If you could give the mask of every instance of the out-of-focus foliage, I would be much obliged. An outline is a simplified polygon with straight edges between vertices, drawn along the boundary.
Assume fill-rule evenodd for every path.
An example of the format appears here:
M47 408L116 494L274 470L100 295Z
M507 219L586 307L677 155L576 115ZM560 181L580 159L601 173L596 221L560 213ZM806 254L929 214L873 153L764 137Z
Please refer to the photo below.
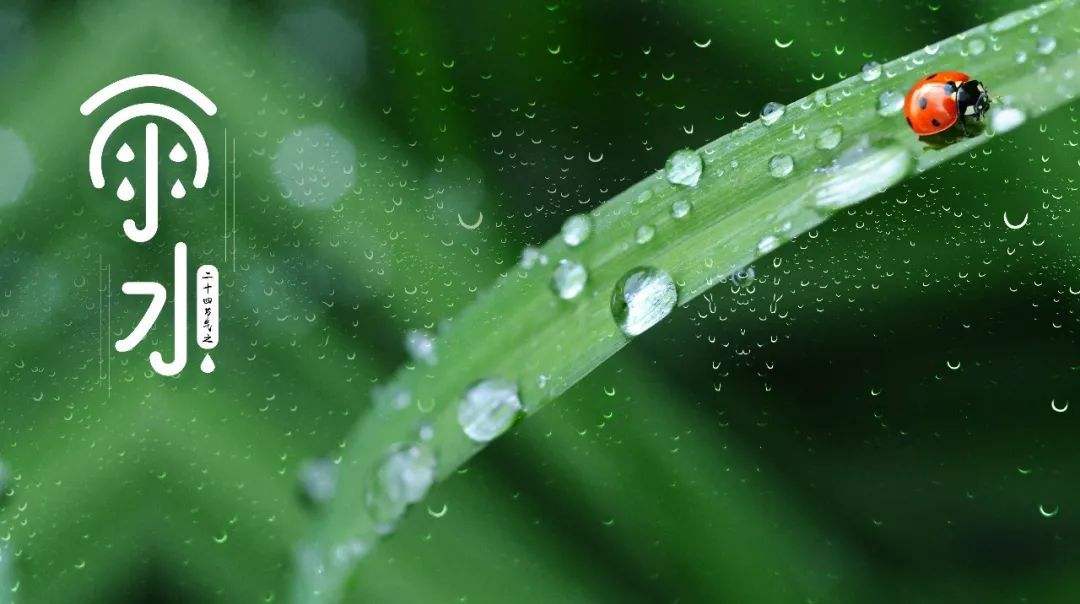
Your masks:
M0 8L0 196L1 457L5 470L0 556L14 559L13 595L24 601L283 600L294 545L310 516L297 492L296 474L307 459L334 451L368 402L368 389L403 360L402 333L447 319L516 261L523 246L550 238L566 215L588 209L661 165L671 149L697 146L754 118L766 101L795 99L838 78L1019 7L1023 2L764 4L686 1L666 3L552 3L518 7L209 3L9 3ZM1077 117L1075 104L869 201L753 265L753 278L724 283L630 346L548 409L522 424L431 494L365 562L351 589L355 599L378 601L638 601L675 600L1061 600L1076 590L1074 418L1078 384ZM222 110L204 121L216 162L208 190L183 202L163 201L163 227L153 243L137 247L119 234L129 209L85 180L86 147L97 124L79 115L77 105L106 82L147 70L174 74L203 88ZM146 367L145 353L171 336L167 327L127 356L103 352L139 318L140 306L117 292L121 281L164 276L171 240L186 239L194 262L227 260L223 334L215 374L162 379ZM225 179L236 198L237 237L222 239ZM225 147L236 139L235 182Z

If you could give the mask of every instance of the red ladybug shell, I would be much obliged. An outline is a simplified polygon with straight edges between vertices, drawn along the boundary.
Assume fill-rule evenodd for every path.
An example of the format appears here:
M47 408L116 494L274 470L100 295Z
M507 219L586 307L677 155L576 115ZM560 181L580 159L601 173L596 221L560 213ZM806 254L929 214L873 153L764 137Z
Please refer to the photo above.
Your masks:
M942 71L930 75L914 84L905 97L904 106L904 113L910 127L920 136L932 135L946 130L954 125L959 117L956 99L957 87L971 78L966 74L956 71Z

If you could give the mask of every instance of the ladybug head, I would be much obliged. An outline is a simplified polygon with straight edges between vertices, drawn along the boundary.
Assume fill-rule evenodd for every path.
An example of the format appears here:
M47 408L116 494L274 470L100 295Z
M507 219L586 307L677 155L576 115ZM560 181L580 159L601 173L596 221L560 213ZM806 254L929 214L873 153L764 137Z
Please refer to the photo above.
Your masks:
M977 119L987 112L990 106L990 98L985 88L979 80L968 80L959 85L956 94L957 109L961 116L970 116Z

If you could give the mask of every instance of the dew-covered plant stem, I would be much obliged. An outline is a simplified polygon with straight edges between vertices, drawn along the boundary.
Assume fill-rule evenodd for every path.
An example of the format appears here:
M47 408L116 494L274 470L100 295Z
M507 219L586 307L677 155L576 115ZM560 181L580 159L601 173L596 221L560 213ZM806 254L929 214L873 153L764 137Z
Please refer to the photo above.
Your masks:
M446 477L522 416L536 412L641 333L663 319L676 303L683 305L729 275L847 207L979 145L1080 96L1080 11L1075 0L1062 0L1032 6L882 65L869 64L854 76L787 105L769 104L760 119L693 151L677 151L663 168L584 216L570 218L559 235L540 248L526 250L523 259L434 336L414 332L407 339L412 361L376 389L370 409L359 421L339 450L328 454L338 471L335 495L318 510L309 536L298 547L293 599L303 602L338 601L353 568L394 526L408 506L421 500L433 481ZM969 128L970 137L922 141L910 131L900 110L903 95L917 78L945 69L966 71L989 87L994 104L983 128Z

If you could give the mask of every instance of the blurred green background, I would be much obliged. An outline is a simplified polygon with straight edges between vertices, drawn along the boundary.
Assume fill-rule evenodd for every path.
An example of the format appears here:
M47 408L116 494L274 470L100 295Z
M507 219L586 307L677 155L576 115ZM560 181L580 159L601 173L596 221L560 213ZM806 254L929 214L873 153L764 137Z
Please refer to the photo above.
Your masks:
M40 3L5 0L0 7L0 455L0 558L13 561L10 596L24 602L285 601L293 545L311 517L296 484L302 464L338 450L351 423L369 408L368 391L403 360L402 333L450 318L518 259L522 247L551 238L567 215L589 209L661 166L672 149L699 146L753 119L767 101L789 102L854 73L869 59L883 62L1025 5L1020 1L752 3L714 0L508 3L106 2ZM590 602L1075 601L1080 585L1077 419L1080 409L1080 218L1075 211L1080 163L1080 108L1075 103L844 213L753 265L753 278L723 283L626 348L552 406L521 424L432 492L363 563L350 589L351 600L367 602ZM121 234L132 207L90 186L85 168L89 141L106 114L82 118L78 105L107 82L145 71L172 74L200 88L220 106L218 116L198 120L213 147L210 185L180 201L162 198L162 226L151 244L135 245ZM118 293L123 280L169 280L172 242L188 241L192 268L206 261L222 266L224 318L215 374L202 375L195 349L182 376L167 379L150 372L145 354L171 342L170 308L146 343L123 356L107 349L139 320L144 302ZM175 102L175 97L144 90L129 97ZM139 141L141 122L120 133Z

